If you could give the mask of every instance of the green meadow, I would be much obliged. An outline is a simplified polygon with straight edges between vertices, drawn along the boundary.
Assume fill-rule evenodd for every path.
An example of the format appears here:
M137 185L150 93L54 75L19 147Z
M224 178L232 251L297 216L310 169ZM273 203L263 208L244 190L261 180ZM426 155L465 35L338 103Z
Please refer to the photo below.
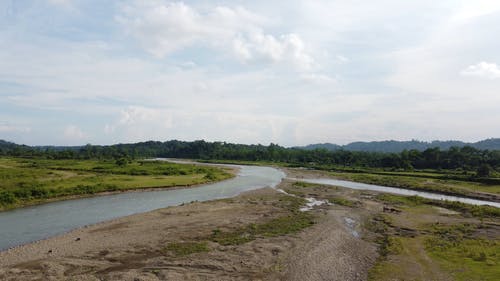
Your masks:
M137 189L188 186L222 180L229 178L233 175L225 168L212 167L190 164L180 164L156 161L74 160L23 159L19 158L0 158L0 210L8 209L58 199L76 196L88 196L96 193L121 191Z

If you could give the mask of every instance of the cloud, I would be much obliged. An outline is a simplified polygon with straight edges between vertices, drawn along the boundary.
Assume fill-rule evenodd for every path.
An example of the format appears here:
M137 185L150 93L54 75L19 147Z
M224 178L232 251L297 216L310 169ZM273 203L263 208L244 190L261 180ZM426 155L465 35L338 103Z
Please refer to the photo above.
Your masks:
M0 119L14 122L0 128L2 137L34 144L105 143L128 142L140 140L201 139L251 143L277 142L286 146L315 142L345 142L363 139L462 138L473 140L492 136L491 132L500 131L498 80L466 79L460 73L476 73L480 66L472 71L465 66L481 61L500 62L498 50L500 26L498 10L470 0L466 6L454 0L436 1L432 0L412 1L383 0L370 2L330 0L285 2L281 1L219 1L215 4L204 1L171 2L164 0L141 1L137 0L89 1L54 1L62 4L71 3L79 13L68 13L64 6L48 7L49 1L28 0L34 5L0 4L15 12L0 20L0 24L8 27L0 36ZM29 133L13 132L20 127L33 128ZM489 65L487 73L497 73ZM457 119L466 119L458 125Z
M274 114L254 114L242 111L238 112L210 111L193 111L135 106L128 106L119 113L113 123L105 126L105 131L115 138L129 141L164 140L173 139L190 140L203 139L211 141L226 141L244 143L252 143L256 142L263 143L276 142L286 139L293 139L294 128L298 120L294 117L287 117Z
M73 1L71 0L48 0L49 4L50 4L61 7L68 8L73 8Z
M22 126L7 124L1 124L0 122L0 132L5 133L27 133L31 132L31 128L30 127Z
M88 138L88 135L85 133L78 127L74 125L69 125L64 129L64 133L63 134L66 139L75 141L80 140L82 140Z
M466 76L470 76L489 79L495 79L500 78L500 69L497 64L485 62L484 61L474 65L470 65L465 69L461 71L461 75Z
M296 34L290 34L282 35L278 38L261 32L250 32L244 36L240 36L234 39L233 40L233 49L238 58L244 61L259 60L265 59L263 60L274 62L281 62L285 61L290 62L299 69L304 70L312 70L316 64L314 60L305 50L305 45L301 38Z
M290 33L281 34L277 36L264 32L263 27L268 20L241 7L235 8L220 6L204 10L179 2L170 2L156 1L150 2L137 1L123 6L120 14L116 16L116 20L124 27L127 33L137 39L145 50L157 57L163 58L177 51L191 47L209 48L224 53L230 52L238 59L243 62L262 61L275 63L280 62L287 62L302 70L310 70L315 64L314 59L306 50L305 44L298 34Z

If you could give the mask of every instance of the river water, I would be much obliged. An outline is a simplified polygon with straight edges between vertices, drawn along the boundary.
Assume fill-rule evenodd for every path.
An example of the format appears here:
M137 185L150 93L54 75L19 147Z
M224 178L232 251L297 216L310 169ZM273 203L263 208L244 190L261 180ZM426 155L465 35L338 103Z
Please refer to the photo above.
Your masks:
M240 168L238 176L232 179L212 184L208 184L196 187L183 189L123 193L55 202L17 209L10 211L0 212L0 250L42 239L69 231L79 227L133 214L145 212L165 207L178 205L196 200L201 201L233 197L242 192L268 186L273 187L280 183L285 174L281 171L270 167L248 166L240 166L232 165Z

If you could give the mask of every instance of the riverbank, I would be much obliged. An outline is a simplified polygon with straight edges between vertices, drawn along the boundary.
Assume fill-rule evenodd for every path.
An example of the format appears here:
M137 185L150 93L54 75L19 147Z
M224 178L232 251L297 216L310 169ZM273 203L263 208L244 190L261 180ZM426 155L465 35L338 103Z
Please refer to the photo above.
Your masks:
M442 178L436 179L434 175L427 177L421 173L393 173L382 174L353 172L336 172L317 170L313 170L297 168L283 168L284 170L291 171L296 174L298 178L329 178L356 182L383 186L400 188L410 190L461 197L493 202L500 203L500 185L492 185Z
M393 171L373 168L351 167L344 167L333 165L322 165L306 164L304 168L293 164L281 162L261 161L214 160L204 160L205 163L233 164L252 165L261 165L274 167L286 170L304 171L313 171L323 178L327 177L337 179L384 186L401 188L411 190L475 199L500 203L500 179L497 177L481 178L475 177L473 171L436 170L428 169L424 170L404 171Z
M224 180L234 177L239 169L232 167L211 167L201 164L187 164L171 163L164 161L133 161L129 163L117 165L114 161L82 160L56 160L38 159L0 158L0 212L12 209L58 201L114 194L125 192L158 190L187 188Z
M137 278L144 280L184 280L188 279L247 280L271 279L302 280L306 274L315 280L321 280L325 273L343 276L343 280L357 280L368 272L376 257L376 245L353 236L350 228L344 223L344 217L348 216L359 222L363 220L366 212L336 212L326 209L319 209L310 214L297 211L305 200L280 193L273 189L267 188L243 194L235 198L189 204L126 217L72 231L66 234L0 252L0 280L22 280L34 278L46 278L63 279L70 276L82 280L133 280ZM294 264L308 262L307 268L299 272ZM330 255L332 251L344 252L342 260ZM310 251L317 252L314 256L303 257L302 254ZM332 266L320 273L325 262ZM286 189L292 183L286 182L279 186ZM181 247L182 251L168 250ZM355 250L358 255L351 255Z
M75 280L335 280L403 280L410 276L423 280L494 280L500 262L495 254L500 250L500 219L494 216L478 216L465 210L458 211L433 205L414 197L407 197L286 180L276 187L285 191L290 195L268 188L251 191L232 198L187 204L125 217L71 231L66 234L0 252L0 280L50 279L64 280L70 277ZM308 212L298 211L311 198L328 201L333 204L315 206ZM298 169L287 170L288 177L316 177L318 172Z

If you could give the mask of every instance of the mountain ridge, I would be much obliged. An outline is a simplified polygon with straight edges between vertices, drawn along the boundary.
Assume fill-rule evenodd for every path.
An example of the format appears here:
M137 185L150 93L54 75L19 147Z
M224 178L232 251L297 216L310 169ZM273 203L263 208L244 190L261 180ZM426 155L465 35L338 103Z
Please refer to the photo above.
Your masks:
M500 138L491 138L475 142L466 142L454 140L441 141L437 140L429 142L416 140L406 141L387 140L385 141L362 141L352 142L345 145L341 145L330 143L319 143L302 146L288 147L291 148L308 150L321 149L325 149L331 151L341 150L350 151L380 152L387 153L398 153L407 150L416 150L423 151L430 148L438 148L442 150L447 150L453 147L459 147L459 148L467 146L482 150L500 150ZM77 146L53 146L49 145L37 146L30 146L19 144L4 140L0 140L0 151L5 150L12 150L18 148L30 148L38 150L44 150L48 149L56 151L71 150L78 150L85 147L85 145ZM142 142L126 144L102 145L98 145L98 147L102 147L145 144L150 143L163 143L161 142L149 141L147 142Z
M475 142L466 142L454 140L441 141L435 140L430 142L414 140L408 141L398 141L392 140L363 142L365 141L352 142L345 145L339 145L331 143L323 143L311 144L304 146L298 146L294 148L310 150L319 149L326 149L332 151L339 150L356 151L379 152L400 152L404 150L413 150L413 149L421 151L431 148L438 148L442 150L446 150L452 147L459 147L470 146L477 149L486 150L500 150L500 138L491 138Z

